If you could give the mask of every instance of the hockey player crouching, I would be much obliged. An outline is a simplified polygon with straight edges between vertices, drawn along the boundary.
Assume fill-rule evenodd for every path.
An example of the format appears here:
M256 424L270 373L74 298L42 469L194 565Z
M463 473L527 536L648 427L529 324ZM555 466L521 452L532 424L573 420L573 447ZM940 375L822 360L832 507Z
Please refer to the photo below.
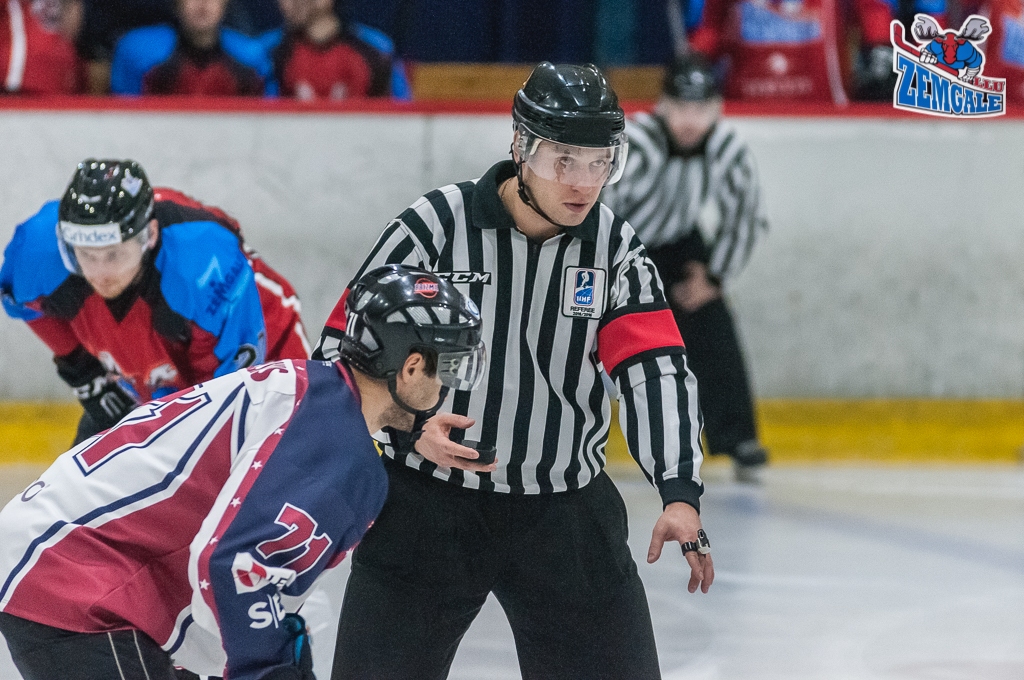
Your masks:
M239 223L218 208L206 206L173 189L152 186L141 166L132 160L88 159L79 164L61 200L48 202L35 215L17 227L0 266L0 299L7 314L23 321L53 352L58 374L72 389L84 408L74 444L113 426L138 405L241 368L281 359L306 359L310 354L299 315L299 303L291 284L244 243Z
M370 433L386 427L409 431L417 418L432 416L449 389L473 389L485 369L478 309L444 279L409 267L389 264L362 276L348 297L348 325L338 362L284 360L235 372L139 407L112 429L69 450L0 513L0 629L25 680L172 679L175 664L198 674L222 674L234 680L307 680L314 677L305 623L296 612L322 572L337 565L361 538L382 507L389 483Z

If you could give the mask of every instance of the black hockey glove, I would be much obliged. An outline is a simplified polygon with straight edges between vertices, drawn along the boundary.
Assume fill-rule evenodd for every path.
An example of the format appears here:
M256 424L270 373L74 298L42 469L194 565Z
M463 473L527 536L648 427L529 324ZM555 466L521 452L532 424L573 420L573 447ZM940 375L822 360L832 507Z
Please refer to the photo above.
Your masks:
M304 619L297 614L287 614L282 621L283 628L292 635L293 655L293 665L278 667L260 679L262 680L316 680L313 670L313 662L310 643L310 637Z
M80 346L67 355L55 358L58 374L70 386L83 407L101 431L114 426L137 405L135 398L119 385L115 377L108 374L106 367L95 357Z
M105 430L114 426L137 406L135 399L112 377L102 376L74 389L75 394L85 410L100 429Z

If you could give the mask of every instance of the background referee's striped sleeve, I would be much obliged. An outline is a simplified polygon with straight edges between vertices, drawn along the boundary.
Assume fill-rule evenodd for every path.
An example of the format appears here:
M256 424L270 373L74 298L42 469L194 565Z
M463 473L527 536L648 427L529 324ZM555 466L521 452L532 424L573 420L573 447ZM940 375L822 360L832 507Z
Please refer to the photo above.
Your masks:
M718 278L723 280L738 273L747 263L757 238L767 230L768 225L763 210L760 193L760 184L754 159L747 146L740 146L728 166L720 190L720 204L722 208L718 230L710 246L709 271Z

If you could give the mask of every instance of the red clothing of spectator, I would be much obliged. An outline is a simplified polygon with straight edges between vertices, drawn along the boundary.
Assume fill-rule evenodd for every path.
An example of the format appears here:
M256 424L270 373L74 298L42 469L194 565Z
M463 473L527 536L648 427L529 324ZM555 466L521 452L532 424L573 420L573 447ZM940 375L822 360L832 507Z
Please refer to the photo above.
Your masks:
M847 98L843 83L838 46L837 0L707 0L702 23L694 32L690 42L696 50L714 59L724 56L729 59L725 84L725 97L731 99L779 99L846 104Z
M170 58L145 74L142 87L142 94L205 96L262 96L264 92L264 81L255 70L237 61L224 51L219 44L208 50L199 49L192 46L182 37Z
M985 42L980 45L985 54L983 75L998 78L1006 78L1006 102L1024 103L1024 3L1020 0L988 0L978 13L989 18L993 30Z
M55 30L45 25L33 11L29 0L0 0L0 74L3 89L9 92L32 94L72 94L80 91L81 75L80 64L73 44Z
M318 45L306 39L289 39L283 49L287 50L281 76L281 91L283 96L307 100L323 99L338 100L370 96L372 69L362 54L345 40L336 39L324 45Z

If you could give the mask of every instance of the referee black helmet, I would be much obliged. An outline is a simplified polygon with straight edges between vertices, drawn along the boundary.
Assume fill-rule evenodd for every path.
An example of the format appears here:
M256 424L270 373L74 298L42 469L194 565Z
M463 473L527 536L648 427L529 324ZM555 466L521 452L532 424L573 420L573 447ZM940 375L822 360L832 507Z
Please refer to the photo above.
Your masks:
M539 64L514 98L513 117L517 125L524 125L533 133L548 140L576 146L611 147L621 143L625 128L625 116L615 93L600 70L592 64L578 65L556 65L546 61Z
M663 85L663 94L668 97L685 101L705 101L722 95L717 78L711 65L706 59L697 53L690 52L676 58L667 68Z
M460 390L470 390L476 387L483 375L486 357L482 336L482 322L477 307L450 283L429 272L404 265L387 265L369 271L353 285L346 300L346 330L340 346L341 356L354 368L371 377L388 381L394 397L395 379L411 352L418 352L424 355L429 365L436 362L436 375L444 387Z

